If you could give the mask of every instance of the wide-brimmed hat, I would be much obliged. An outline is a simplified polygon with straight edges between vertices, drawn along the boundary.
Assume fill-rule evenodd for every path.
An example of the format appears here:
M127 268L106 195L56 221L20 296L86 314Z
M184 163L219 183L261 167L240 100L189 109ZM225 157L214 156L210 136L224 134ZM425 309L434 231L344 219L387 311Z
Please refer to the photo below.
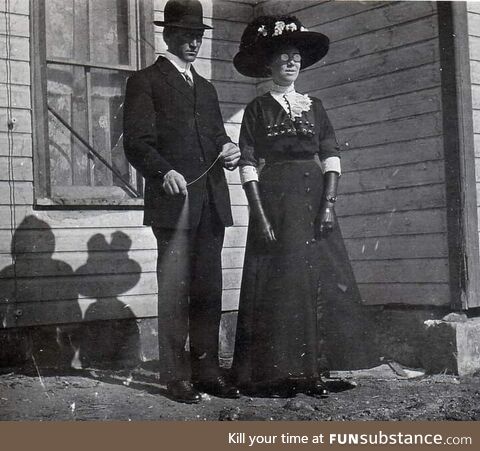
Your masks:
M263 16L256 19L247 26L242 36L239 51L234 58L234 67L244 76L261 78L270 76L268 67L272 54L283 46L288 45L296 46L302 57L301 69L303 69L316 63L325 56L329 48L329 41L328 37L318 32L309 32L295 16Z
M202 30L207 29L211 29L213 28L203 23L203 11L202 4L197 0L168 0L165 6L164 13L164 21L154 21L154 24L158 26L171 27Z

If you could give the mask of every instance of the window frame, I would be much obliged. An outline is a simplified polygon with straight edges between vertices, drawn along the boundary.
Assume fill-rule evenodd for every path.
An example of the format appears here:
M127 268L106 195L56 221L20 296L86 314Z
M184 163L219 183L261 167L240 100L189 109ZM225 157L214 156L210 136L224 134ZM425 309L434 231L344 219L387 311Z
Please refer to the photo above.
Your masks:
M34 208L69 208L73 209L82 208L143 208L143 197L133 198L122 198L115 193L125 193L123 189L117 186L106 187L102 186L68 186L62 187L63 195L54 195L50 181L48 152L49 144L49 115L47 101L47 63L45 7L47 0L30 0L31 20L31 63L32 85L33 120L35 125L32 129L34 148L33 156L34 176ZM137 42L132 44L137 47L137 67L142 68L153 63L155 56L154 9L153 0L134 0L136 8L136 18ZM143 192L141 176L134 171L131 183L138 191ZM94 68L100 66L93 63L85 64ZM102 68L109 65L105 63Z

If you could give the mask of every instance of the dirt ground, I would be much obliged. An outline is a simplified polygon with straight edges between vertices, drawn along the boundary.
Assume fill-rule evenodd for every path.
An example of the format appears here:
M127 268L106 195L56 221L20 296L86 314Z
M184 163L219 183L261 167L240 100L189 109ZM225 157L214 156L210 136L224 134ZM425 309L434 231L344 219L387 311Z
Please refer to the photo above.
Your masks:
M333 373L327 381L332 392L329 398L321 399L300 395L290 399L255 398L244 396L236 400L226 400L204 395L201 403L194 405L181 404L166 398L164 388L157 383L156 374L145 367L127 371L83 370L61 375L35 370L0 373L0 420L9 420L222 420L226 421L245 420L462 420L480 420L480 376L461 378L450 375L425 376L421 371L412 371L387 364L369 370Z

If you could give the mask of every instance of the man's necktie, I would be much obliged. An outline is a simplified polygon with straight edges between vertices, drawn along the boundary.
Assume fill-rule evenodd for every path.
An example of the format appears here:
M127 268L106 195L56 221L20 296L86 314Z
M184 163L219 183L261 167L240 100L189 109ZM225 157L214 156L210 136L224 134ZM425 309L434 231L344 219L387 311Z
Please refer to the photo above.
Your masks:
M194 86L193 81L189 75L185 72L182 73L182 74L184 77L186 81L190 88L193 88Z

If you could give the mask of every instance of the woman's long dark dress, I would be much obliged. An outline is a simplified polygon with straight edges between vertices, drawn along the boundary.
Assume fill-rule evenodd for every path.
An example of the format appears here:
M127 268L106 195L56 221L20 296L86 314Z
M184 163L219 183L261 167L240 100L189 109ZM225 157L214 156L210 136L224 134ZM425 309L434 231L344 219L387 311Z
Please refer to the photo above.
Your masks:
M319 368L325 365L321 346L324 330L317 325L325 303L334 302L344 295L351 300L359 300L359 294L340 231L337 224L327 239L314 240L314 224L319 211L323 192L323 174L318 160L338 155L338 145L331 125L320 100L313 98L310 110L302 113L302 117L292 120L279 103L268 93L257 98L247 106L241 128L240 145L242 153L240 165L258 166L260 158L266 160L259 179L262 203L276 235L277 243L267 246L258 238L256 221L250 220L240 297L233 367L233 372L239 385L277 381L292 377L318 377Z

